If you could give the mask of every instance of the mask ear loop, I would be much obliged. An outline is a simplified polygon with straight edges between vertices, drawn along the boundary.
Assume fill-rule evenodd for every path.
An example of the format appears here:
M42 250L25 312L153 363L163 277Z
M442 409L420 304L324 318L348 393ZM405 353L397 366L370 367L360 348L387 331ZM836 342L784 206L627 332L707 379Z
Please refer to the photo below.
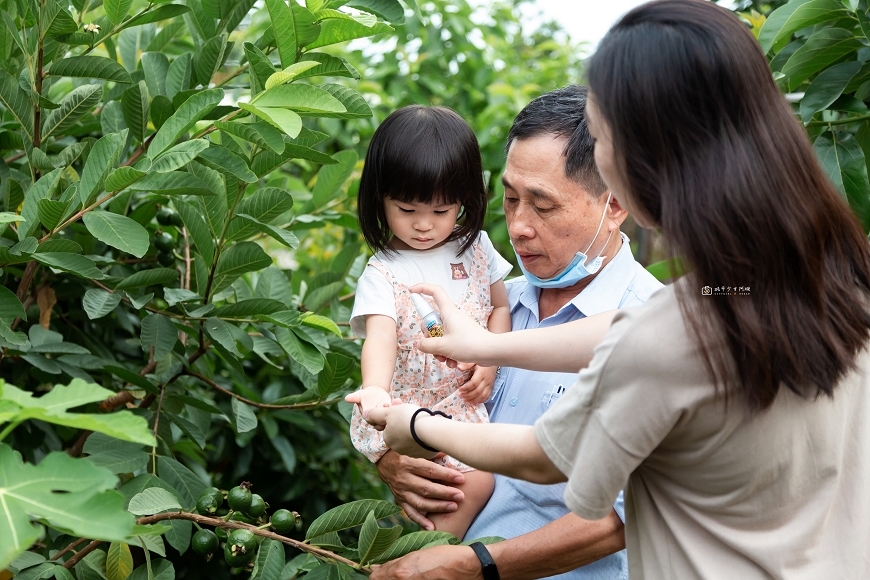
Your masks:
M585 256L587 253L591 248L600 231L607 212L612 195L612 191L609 191L607 200L605 204L605 209L602 215L597 229L589 245L583 253ZM604 250L612 235L612 230L608 237L607 241L599 254L599 257Z

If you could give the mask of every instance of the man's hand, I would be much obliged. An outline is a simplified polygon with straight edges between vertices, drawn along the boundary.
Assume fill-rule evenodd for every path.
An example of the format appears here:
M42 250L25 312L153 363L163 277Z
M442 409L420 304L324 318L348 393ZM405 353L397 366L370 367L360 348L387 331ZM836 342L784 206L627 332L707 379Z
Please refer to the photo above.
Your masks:
M480 563L472 549L466 546L446 545L434 547L411 553L401 558L380 566L374 567L370 580L482 580L482 572Z
M480 404L486 402L490 397L497 374L497 367L485 367L474 365L474 370L470 378L462 385L458 389L461 398L468 403L475 404Z
M440 465L429 460L407 457L390 450L375 464L380 477L391 489L397 504L404 510L409 518L426 530L434 530L434 525L425 515L430 512L442 513L457 511L459 502L464 499L464 494L452 485L464 483L465 479L461 472Z
M364 419L368 419L369 410L379 407L391 406L392 398L388 392L383 388L372 384L346 396L344 401L359 404L361 413Z

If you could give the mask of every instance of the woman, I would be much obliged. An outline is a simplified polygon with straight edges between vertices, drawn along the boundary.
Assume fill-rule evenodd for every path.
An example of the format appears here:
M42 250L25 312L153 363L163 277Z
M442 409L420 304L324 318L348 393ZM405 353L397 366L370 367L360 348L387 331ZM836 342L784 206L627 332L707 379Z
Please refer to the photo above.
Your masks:
M865 351L870 330L870 249L858 223L822 171L806 137L772 79L767 63L751 33L730 12L701 0L660 0L633 9L607 35L589 64L591 96L587 113L598 167L609 187L642 226L660 228L671 255L680 256L690 272L679 282L658 292L646 305L617 313L608 332L609 315L542 330L488 336L460 316L438 288L422 288L436 296L448 335L423 341L421 349L459 360L553 370L584 367L575 384L534 427L459 424L425 414L406 404L372 411L371 421L386 426L385 437L392 449L419 456L422 442L480 469L545 483L568 480L566 504L586 520L604 517L621 487L625 486L627 545L631 578L870 578L870 496L864 487L870 479L870 355ZM702 295L704 286L733 288L727 295Z

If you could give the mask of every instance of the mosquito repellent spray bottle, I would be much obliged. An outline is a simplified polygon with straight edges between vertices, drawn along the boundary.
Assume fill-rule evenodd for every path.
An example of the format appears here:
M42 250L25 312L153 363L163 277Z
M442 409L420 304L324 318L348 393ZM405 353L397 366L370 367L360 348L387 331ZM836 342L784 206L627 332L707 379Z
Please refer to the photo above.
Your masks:
M444 335L444 330L442 321L439 315L422 295L417 293L411 293L410 295L416 309L423 322L423 326L430 337L440 337Z

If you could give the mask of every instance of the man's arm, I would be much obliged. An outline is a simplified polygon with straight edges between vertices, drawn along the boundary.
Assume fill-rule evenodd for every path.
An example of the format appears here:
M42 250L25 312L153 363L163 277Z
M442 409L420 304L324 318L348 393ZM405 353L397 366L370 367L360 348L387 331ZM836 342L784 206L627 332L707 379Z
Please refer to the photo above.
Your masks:
M593 521L584 520L572 514L568 514L532 532L487 547L498 568L501 580L527 580L546 577L572 570L619 551L625 547L624 526L616 513L612 511L610 515L601 520ZM412 578L422 580L482 580L481 566L475 554L470 548L462 546L439 546L412 553L402 558L376 568L370 580L403 580Z

